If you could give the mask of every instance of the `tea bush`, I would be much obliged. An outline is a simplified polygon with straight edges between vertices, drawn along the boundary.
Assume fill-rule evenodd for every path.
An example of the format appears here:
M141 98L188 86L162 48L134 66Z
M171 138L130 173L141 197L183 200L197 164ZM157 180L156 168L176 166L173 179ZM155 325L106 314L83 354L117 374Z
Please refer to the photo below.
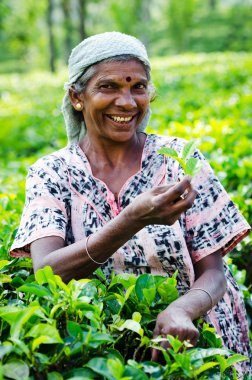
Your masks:
M200 332L199 348L192 348L188 342L182 343L174 337L168 336L170 347L166 352L160 345L164 338L152 338L156 318L159 312L178 297L175 276L171 278L143 274L138 277L128 274L112 275L110 283L106 281L101 270L97 270L96 279L71 280L67 286L58 275L54 275L50 267L37 271L35 277L30 272L30 262L26 260L0 261L3 285L0 315L2 342L0 349L2 363L0 367L0 378L29 380L36 379L46 380L73 379L143 380L152 379L204 379L218 376L223 379L236 378L236 370L233 364L246 360L245 356L233 353L222 347L221 340L207 324L202 321L197 321ZM151 349L160 349L164 361L160 364L150 360Z

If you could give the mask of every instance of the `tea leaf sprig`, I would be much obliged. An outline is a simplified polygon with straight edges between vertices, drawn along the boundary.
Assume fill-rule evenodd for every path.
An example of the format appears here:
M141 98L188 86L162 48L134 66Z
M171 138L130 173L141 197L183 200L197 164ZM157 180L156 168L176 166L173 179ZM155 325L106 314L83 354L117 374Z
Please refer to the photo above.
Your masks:
M198 159L190 156L194 151L196 147L197 143L195 140L190 140L183 148L181 157L179 157L178 152L172 148L164 147L158 150L157 153L172 157L173 158L178 161L184 171L186 175L188 175L192 177L198 173L202 167L203 166L202 162Z

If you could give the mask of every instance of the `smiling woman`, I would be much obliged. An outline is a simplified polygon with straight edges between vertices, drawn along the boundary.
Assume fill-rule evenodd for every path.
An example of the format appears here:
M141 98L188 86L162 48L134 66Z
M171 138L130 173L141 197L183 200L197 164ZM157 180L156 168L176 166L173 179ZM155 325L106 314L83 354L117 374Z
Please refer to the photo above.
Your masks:
M245 308L238 286L222 258L248 234L250 227L228 196L201 153L196 149L191 155L203 163L200 172L192 179L187 177L181 166L172 158L156 153L164 147L175 149L180 156L186 142L180 138L146 134L144 130L149 121L153 87L151 83L150 64L145 48L141 42L133 37L116 32L110 32L93 36L83 41L73 50L69 60L69 76L62 108L69 141L68 146L37 161L30 169L27 181L27 194L25 207L19 229L12 247L12 256L32 256L34 270L48 265L65 280L94 276L94 270L101 266L108 279L112 271L139 274L149 273L170 277L176 273L180 297L164 309L157 318L154 336L171 334L196 346L199 333L193 322L201 316L216 329L226 347L250 357L250 350ZM251 370L249 359L237 366L241 378ZM152 360L159 360L158 353L153 351Z
M73 107L82 113L88 135L93 139L107 139L111 141L126 141L136 137L135 132L147 113L150 101L148 89L148 81L146 72L143 65L139 60L128 58L127 61L105 61L93 66L95 70L93 75L86 84L85 90L80 93L71 88L69 93ZM131 81L128 82L129 75L131 75Z

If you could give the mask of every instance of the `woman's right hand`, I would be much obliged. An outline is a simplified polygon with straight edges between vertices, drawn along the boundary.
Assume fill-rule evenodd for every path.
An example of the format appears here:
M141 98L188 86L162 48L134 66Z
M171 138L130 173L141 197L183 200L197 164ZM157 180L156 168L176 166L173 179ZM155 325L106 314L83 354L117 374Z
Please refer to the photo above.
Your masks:
M180 215L192 206L197 193L193 188L191 184L191 178L187 176L182 181L175 184L161 185L145 192L136 197L128 207L128 215L132 221L143 225L143 227L150 224L157 224L172 225L179 219Z

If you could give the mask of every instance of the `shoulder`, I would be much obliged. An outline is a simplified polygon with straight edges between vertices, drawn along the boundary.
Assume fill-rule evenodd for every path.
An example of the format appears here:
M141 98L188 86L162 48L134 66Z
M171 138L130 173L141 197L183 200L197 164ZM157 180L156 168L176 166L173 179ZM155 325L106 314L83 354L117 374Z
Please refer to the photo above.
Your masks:
M148 134L147 136L149 144L153 146L156 151L164 147L168 147L173 149L179 152L183 149L184 146L188 141L182 138L175 136L167 136L155 134Z
M34 164L30 166L29 170L29 174L38 174L39 176L43 176L43 173L47 173L51 175L61 177L67 172L70 165L73 160L74 150L74 145L70 145L44 156L38 159Z

